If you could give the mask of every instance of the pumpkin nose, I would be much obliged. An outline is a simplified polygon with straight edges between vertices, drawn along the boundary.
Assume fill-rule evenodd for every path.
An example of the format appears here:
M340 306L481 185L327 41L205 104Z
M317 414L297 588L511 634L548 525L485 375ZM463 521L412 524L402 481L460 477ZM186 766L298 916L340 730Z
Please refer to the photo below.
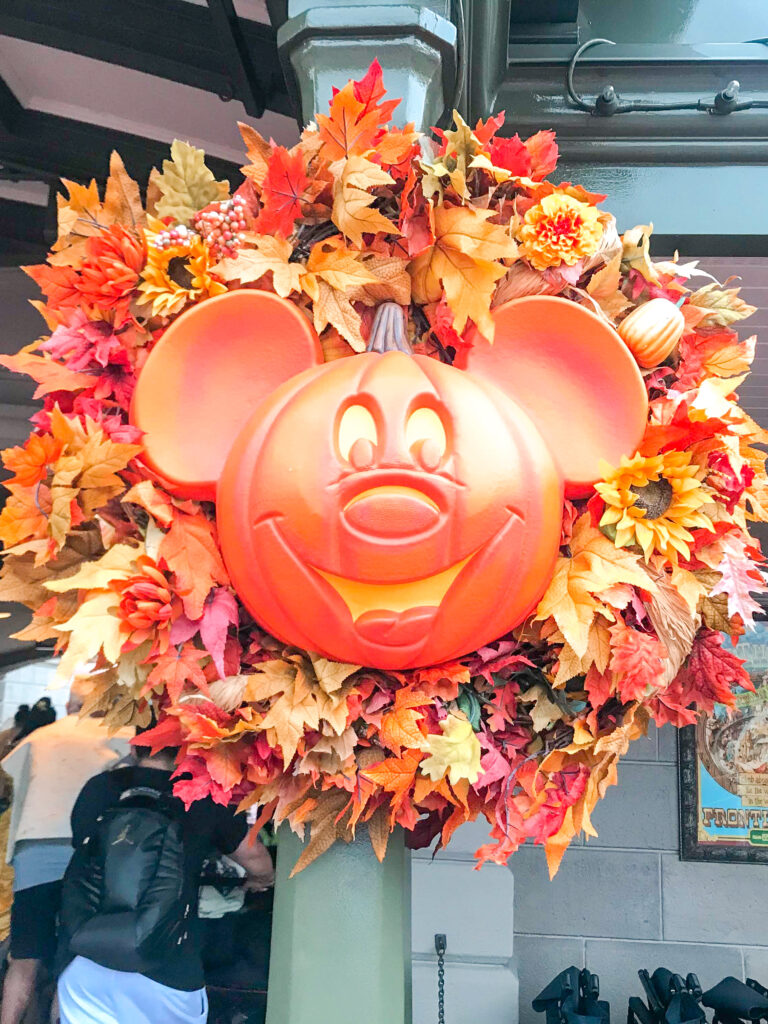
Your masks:
M411 488L398 486L388 486L367 490L355 496L345 507L344 515L348 523L355 529L363 533L383 538L407 537L424 532L437 524L440 517L440 510L436 503L420 491Z

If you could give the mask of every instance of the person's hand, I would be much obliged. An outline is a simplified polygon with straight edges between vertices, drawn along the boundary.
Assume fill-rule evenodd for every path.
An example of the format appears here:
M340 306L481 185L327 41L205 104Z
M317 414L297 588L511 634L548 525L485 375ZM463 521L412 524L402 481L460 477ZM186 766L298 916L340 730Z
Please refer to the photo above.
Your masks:
M274 872L270 872L269 874L265 873L251 876L246 876L244 887L246 892L255 892L257 893L266 892L274 886Z

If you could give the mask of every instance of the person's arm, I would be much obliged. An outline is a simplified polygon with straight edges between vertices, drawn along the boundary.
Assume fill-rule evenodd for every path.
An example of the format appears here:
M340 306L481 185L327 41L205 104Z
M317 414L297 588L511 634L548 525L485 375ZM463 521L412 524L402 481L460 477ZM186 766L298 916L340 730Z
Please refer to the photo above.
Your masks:
M72 846L76 848L82 844L86 836L90 835L92 831L98 816L103 811L105 799L105 782L100 774L91 778L85 785L78 796L71 813Z
M246 870L247 876L246 887L257 891L271 887L274 883L274 870L271 857L265 846L257 837L253 842L247 834L238 847L232 852L227 855Z

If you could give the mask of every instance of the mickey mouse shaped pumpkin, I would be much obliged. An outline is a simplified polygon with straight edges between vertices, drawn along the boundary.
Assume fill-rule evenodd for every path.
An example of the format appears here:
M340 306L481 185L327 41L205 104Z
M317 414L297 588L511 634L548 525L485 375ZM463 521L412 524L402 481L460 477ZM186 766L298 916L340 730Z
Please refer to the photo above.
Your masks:
M297 306L270 293L242 289L201 303L175 321L153 349L141 374L134 398L133 420L145 433L145 458L174 494L215 501L222 552L235 588L257 622L282 641L341 661L385 669L402 669L439 663L462 655L508 632L534 608L550 580L560 540L563 495L585 496L599 476L598 463L635 451L647 419L647 395L634 359L612 327L570 300L538 296L513 301L495 310L495 339L461 351L454 366L402 351L395 331L390 344L381 345L382 325L396 326L402 310L391 305L377 311L377 350L324 364L319 340Z

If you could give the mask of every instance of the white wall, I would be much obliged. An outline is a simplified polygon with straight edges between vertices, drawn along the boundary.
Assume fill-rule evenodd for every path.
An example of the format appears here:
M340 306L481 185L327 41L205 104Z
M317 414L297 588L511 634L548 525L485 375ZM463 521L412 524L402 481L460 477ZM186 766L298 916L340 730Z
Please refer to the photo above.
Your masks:
M31 706L41 697L48 696L60 717L66 714L65 708L68 692L66 686L51 687L58 662L54 659L50 659L19 666L8 670L0 676L0 724L12 718L20 704L25 703Z

